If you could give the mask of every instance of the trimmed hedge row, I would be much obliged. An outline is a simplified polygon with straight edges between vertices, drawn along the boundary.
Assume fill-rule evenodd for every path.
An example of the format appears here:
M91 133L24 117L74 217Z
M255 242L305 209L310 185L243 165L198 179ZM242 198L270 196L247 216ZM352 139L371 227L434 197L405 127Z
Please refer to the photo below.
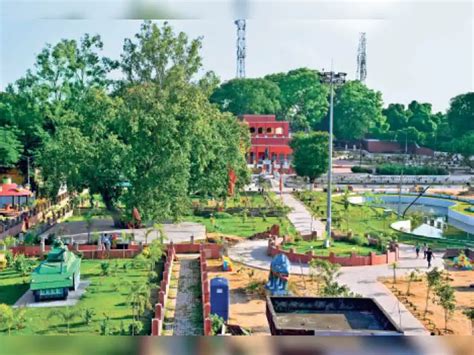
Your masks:
M360 166L352 166L351 169L352 172L355 173L367 173L371 174L373 171L373 169L368 167Z
M426 165L424 166L404 166L401 164L382 164L376 167L376 173L380 175L399 175L403 172L404 175L448 175L448 171L446 169L439 167Z

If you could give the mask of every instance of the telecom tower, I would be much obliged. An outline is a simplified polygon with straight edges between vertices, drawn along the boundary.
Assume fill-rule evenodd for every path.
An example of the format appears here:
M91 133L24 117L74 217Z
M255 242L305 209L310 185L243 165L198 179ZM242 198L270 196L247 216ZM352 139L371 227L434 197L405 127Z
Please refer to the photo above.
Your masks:
M360 34L358 50L357 57L357 67L356 80L358 80L364 84L367 76L367 61L366 54L367 56L366 49L366 34L367 33L364 32L360 33Z
M239 19L234 22L237 27L237 59L236 78L245 78L245 68L246 46L246 19Z

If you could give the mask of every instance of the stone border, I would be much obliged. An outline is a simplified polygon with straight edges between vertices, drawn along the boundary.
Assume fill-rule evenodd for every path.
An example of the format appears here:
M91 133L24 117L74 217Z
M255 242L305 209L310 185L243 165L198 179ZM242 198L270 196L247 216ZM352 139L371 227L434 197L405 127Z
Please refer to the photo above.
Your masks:
M267 255L272 256L279 254L285 254L291 262L308 264L311 260L316 259L326 260L332 263L336 263L342 266L359 266L378 265L389 264L395 262L399 259L399 252L397 247L394 251L387 251L383 254L379 255L372 251L368 256L357 255L355 252L352 252L350 257L345 257L337 256L332 251L329 256L324 256L314 255L314 251L309 251L304 254L300 253L296 253L294 248L292 248L288 251L283 250L282 246L283 242L283 238L272 238L268 240Z

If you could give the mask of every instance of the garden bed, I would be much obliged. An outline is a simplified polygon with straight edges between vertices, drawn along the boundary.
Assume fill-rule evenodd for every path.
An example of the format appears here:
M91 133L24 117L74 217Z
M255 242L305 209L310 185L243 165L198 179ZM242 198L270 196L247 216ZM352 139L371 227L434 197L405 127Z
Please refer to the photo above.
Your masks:
M81 278L92 282L76 306L67 309L73 313L86 310L94 310L94 315L88 325L80 315L70 320L70 333L78 335L99 335L102 326L106 325L111 334L121 334L121 330L128 335L128 327L132 320L132 308L130 304L131 291L134 287L129 283L146 284L149 274L149 269L145 267L132 266L133 259L110 260L110 276L102 276L101 260L83 260L81 267ZM67 329L65 322L58 317L49 316L55 312L63 312L66 308L27 308L26 313L26 319L23 329L15 329L10 332L14 335L52 335L67 334ZM30 276L23 277L11 268L0 272L0 304L13 305L16 301L29 287ZM150 321L146 316L141 319L143 326L140 334L150 334ZM0 334L6 334L5 329L0 326Z
M421 321L428 330L436 334L444 334L444 311L442 307L433 303L431 295L429 301L429 311L425 320L424 313L426 298L427 284L425 280L425 275L423 272L417 280L412 282L410 288L410 295L406 297L407 285L407 278L398 278L394 286L392 278L383 279L382 281L407 308L415 317ZM455 290L456 308L452 317L448 323L448 334L461 335L471 335L471 321L462 313L465 308L474 308L474 288L468 286L474 283L474 271L454 271L449 272L450 284Z

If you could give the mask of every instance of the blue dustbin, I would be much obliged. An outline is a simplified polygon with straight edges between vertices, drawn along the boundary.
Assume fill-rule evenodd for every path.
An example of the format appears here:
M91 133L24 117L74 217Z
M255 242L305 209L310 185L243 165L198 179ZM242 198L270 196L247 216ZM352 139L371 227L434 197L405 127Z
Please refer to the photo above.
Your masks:
M210 280L210 296L211 314L216 314L221 317L227 322L229 317L230 299L229 288L229 283L227 279L221 277L217 277Z

